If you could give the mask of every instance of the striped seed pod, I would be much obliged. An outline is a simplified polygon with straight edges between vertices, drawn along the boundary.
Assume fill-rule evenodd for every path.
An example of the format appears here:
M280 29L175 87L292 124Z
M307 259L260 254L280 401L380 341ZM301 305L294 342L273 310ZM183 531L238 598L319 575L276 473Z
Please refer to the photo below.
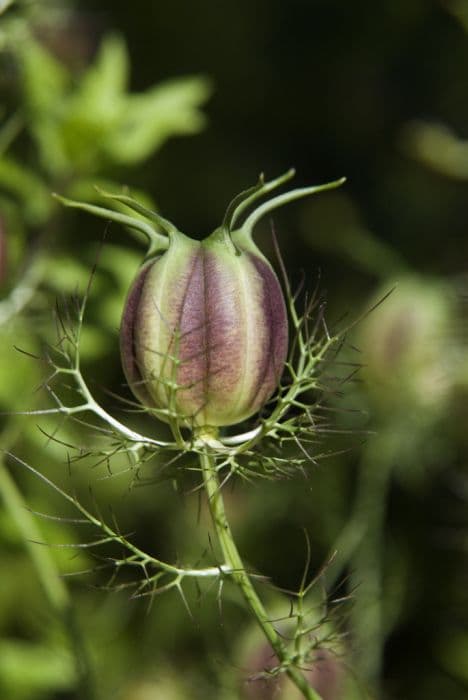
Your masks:
M263 216L281 205L312 194L339 186L344 179L322 185L286 191L253 207L254 203L293 177L294 169L268 183L261 177L258 184L237 196L229 206L221 226L203 241L192 240L172 224L127 195L100 192L104 196L139 213L139 219L110 209L57 197L62 203L120 223L143 233L149 240L148 256L129 291L122 317L120 343L123 368L129 385L138 400L156 416L172 424L194 428L201 433L207 429L236 424L258 412L278 387L288 350L288 327L285 300L275 272L253 241L253 228Z
M203 241L195 241L180 233L173 234L167 252L143 265L131 289L124 310L121 331L121 346L123 367L128 382L134 393L143 404L161 409L167 408L184 423L203 427L233 425L258 412L277 387L283 370L288 348L288 328L286 308L280 284L270 264L252 242L246 241L236 246L231 238L219 230Z

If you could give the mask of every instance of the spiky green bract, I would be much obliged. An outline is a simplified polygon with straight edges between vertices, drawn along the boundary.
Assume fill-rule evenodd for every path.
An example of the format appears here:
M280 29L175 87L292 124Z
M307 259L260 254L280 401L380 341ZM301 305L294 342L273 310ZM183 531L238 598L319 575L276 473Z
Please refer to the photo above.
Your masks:
M315 602L309 600L311 585L301 584L299 592L287 603L289 619L297 621L297 629L290 640L284 640L276 631L275 623L261 601L258 588L261 578L252 574L243 564L229 528L223 501L223 484L236 474L251 479L255 477L287 477L298 471L304 472L321 457L315 444L328 426L322 422L320 410L323 389L321 377L333 346L339 345L340 337L329 335L323 317L323 308L318 297L313 296L303 316L295 310L294 299L286 281L286 293L293 330L285 373L275 398L268 406L268 413L250 430L239 435L223 436L214 429L197 429L193 437L186 439L175 430L175 442L167 442L139 433L113 417L95 400L83 376L80 364L80 340L86 300L77 307L76 326L72 321L71 311L59 318L60 340L58 346L49 350L46 360L53 366L47 389L57 406L29 413L46 416L57 414L84 422L82 416L91 414L99 422L95 425L85 422L91 431L86 447L65 443L69 465L90 458L94 466L103 463L108 467L110 477L129 470L134 470L135 482L144 484L175 476L183 458L191 454L199 459L220 550L213 553L205 566L175 565L141 549L97 511L93 512L30 466L30 470L77 508L80 517L92 527L94 538L78 546L99 550L116 545L123 554L98 559L103 562L96 568L110 570L109 588L131 590L135 596L153 597L174 588L185 601L184 590L188 580L218 581L219 596L228 581L239 587L252 614L275 651L279 662L274 674L287 674L307 699L319 700L320 695L309 686L302 671L314 662L318 630ZM137 574L129 580L120 581L121 572L126 570ZM115 470L115 464L124 455L129 466ZM76 389L76 402L70 404L70 380ZM67 404L61 398L61 379L66 383ZM51 428L51 439L60 442L60 435ZM159 465L155 474L154 457ZM164 414L172 419L170 409Z

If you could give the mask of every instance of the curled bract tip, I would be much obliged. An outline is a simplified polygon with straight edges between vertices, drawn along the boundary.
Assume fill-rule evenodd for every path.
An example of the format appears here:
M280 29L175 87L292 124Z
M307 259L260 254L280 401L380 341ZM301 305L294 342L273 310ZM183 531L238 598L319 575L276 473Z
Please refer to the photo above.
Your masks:
M300 198L339 187L346 181L345 177L320 185L293 189L265 200L252 209L257 202L292 179L296 173L295 168L291 168L278 177L269 181L265 180L265 175L261 173L256 184L237 195L229 204L221 225L211 236L214 239L224 239L232 250L237 250L238 245L231 235L234 233L246 241L250 240L255 226L262 217L279 207ZM135 212L139 217L129 215L115 209L70 199L55 193L51 195L64 206L83 210L111 221L115 221L144 234L148 241L148 252L147 256L151 257L168 249L172 239L183 235L174 224L147 207L126 193L112 193L96 186L95 188L99 195L115 205L122 205Z

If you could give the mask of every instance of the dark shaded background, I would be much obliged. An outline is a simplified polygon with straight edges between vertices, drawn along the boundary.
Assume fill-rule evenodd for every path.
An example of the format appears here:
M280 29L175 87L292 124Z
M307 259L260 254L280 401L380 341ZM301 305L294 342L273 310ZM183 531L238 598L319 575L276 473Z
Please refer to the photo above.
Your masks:
M82 3L82 8L94 13L100 24L124 32L133 60L133 84L137 90L168 77L200 72L211 76L216 90L208 108L210 128L194 140L169 143L145 171L134 174L156 195L167 216L177 220L182 230L204 232L214 228L228 199L261 171L274 175L294 165L301 183L320 182L346 174L349 179L348 189L369 227L427 269L451 269L453 257L463 256L463 189L427 172L408 158L398 144L405 122L422 117L448 123L462 135L467 121L466 57L467 43L462 27L440 2L355 3L347 9L339 2L289 2L258 3L171 3L171 7L155 4L129 11L127 4Z

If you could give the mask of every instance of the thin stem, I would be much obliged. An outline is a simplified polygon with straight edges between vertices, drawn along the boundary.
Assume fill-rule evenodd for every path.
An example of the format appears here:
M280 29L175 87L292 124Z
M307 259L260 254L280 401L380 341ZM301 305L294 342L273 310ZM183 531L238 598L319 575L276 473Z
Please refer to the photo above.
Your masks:
M208 499L211 514L218 541L226 564L232 571L231 577L240 590L246 603L282 665L286 668L286 673L307 700L322 700L320 695L309 685L302 672L292 664L292 659L270 620L264 607L255 590L238 551L225 511L224 503L214 457L206 451L200 454L200 460L205 488Z
M102 544L112 541L119 542L131 553L131 557L122 561L131 564L133 559L140 565L150 564L167 573L176 575L180 577L218 577L222 573L226 574L231 573L230 567L219 566L204 568L181 568L158 559L145 553L122 535L113 529L102 520L95 516L82 505L76 498L60 488L57 484L15 455L10 454L11 459L35 475L44 483L61 495L64 499L70 503L83 515L86 520L104 533L107 537L93 544ZM41 539L36 534L35 540Z
M169 443L148 438L128 428L123 424L114 418L99 405L92 395L79 370L73 369L70 373L74 374L78 387L83 397L86 402L85 406L78 407L80 412L85 408L91 411L114 429L125 437L136 443L147 444L157 447L171 447L172 443Z

